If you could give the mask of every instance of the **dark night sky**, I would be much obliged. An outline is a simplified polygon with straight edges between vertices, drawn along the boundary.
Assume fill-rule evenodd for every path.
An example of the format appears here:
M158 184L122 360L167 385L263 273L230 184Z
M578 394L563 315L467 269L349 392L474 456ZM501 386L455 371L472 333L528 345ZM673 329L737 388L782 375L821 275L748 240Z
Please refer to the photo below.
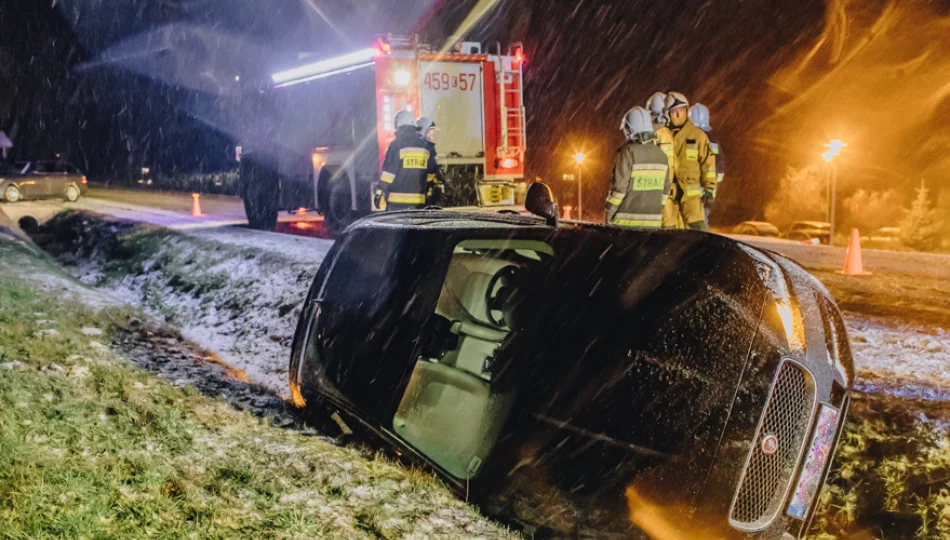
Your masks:
M852 120L847 134L870 149L885 141L857 128L853 118L869 115L836 89L881 88L863 102L891 104L887 89L893 69L864 82L855 77L884 62L905 69L903 81L935 72L920 96L908 84L907 99L928 102L921 115L905 121L902 130L917 130L945 108L943 66L933 54L914 64L920 44L893 43L905 29L930 35L936 51L947 44L944 5L912 0L888 21L894 30L867 38L888 2L828 0L829 14L846 13L844 26L827 16L825 2L676 1L502 0L468 36L475 40L524 41L528 56L529 178L559 179L574 151L583 150L591 156L585 200L598 207L606 190L610 161L620 140L619 116L657 90L678 90L710 107L714 129L729 155L729 170L715 219L726 223L761 216L761 208L787 167L808 164L847 116ZM246 110L255 99L252 82L301 50L327 56L367 45L376 33L418 31L437 44L459 24L477 0L267 0L57 0L4 0L0 5L0 128L15 136L24 156L63 152L98 176L146 164L166 170L212 170L230 165L232 140L223 126L235 111ZM933 170L932 176L948 180L950 165L941 160L950 146L947 134L929 143L926 156L910 156ZM854 177L881 184L903 176L892 162L881 162L865 173L866 162L854 159ZM817 42L822 47L806 67L789 72ZM838 38L845 49L843 61L833 55Z

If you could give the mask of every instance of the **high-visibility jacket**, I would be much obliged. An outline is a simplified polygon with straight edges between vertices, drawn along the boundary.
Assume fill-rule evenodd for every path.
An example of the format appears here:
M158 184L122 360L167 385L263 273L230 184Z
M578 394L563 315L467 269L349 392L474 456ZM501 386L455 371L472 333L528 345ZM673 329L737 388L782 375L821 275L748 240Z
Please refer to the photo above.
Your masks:
M661 127L655 131L656 137L655 143L668 157L669 166L671 171L675 170L675 166L676 156L674 150L674 139L672 131L666 127Z
M723 180L725 172L725 159L722 147L718 140L712 132L706 132L710 143L710 150L715 159L717 178L717 183Z
M661 227L663 207L671 186L670 170L668 158L658 145L649 142L645 143L628 141L617 152L614 164L613 181L606 203L606 222L627 227Z
M435 159L425 140L418 132L414 126L402 126L397 130L396 137L390 144L386 153L380 178L384 198L385 196L387 210L414 208L423 208L426 204L427 182L430 166Z
M709 139L705 132L693 124L688 118L682 126L671 128L674 138L674 146L675 160L673 177L676 184L686 198L701 197L704 189L715 191L717 180L715 157L711 152Z

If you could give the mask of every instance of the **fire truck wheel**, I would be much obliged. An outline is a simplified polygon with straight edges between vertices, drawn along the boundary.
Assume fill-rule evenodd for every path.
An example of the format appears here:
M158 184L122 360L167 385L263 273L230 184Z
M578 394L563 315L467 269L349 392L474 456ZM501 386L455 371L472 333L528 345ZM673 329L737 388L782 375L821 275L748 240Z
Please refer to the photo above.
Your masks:
M279 182L276 174L247 160L242 166L240 172L243 185L243 201L250 228L273 231L276 227L279 202Z
M351 223L355 220L355 214L352 209L351 187L346 177L340 178L331 185L327 211L325 214L326 223L331 235L335 235L341 232Z

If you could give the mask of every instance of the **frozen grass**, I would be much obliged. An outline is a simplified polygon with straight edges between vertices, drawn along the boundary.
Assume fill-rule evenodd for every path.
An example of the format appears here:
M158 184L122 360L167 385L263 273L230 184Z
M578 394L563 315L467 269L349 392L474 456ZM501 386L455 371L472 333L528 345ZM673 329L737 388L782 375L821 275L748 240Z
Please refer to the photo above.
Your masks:
M319 264L290 254L284 256L273 251L213 241L146 225L110 220L82 213L71 212L59 215L43 227L43 233L38 239L43 247L73 269L79 279L150 313L179 328L185 337L216 353L226 362L245 373L250 379L280 392L287 392L287 359L300 308Z
M400 468L381 458L366 459L355 450L333 446L317 438L273 426L188 388L181 389L134 367L108 348L110 336L129 323L130 309L105 305L94 310L81 303L82 296L68 297L43 287L51 278L62 279L48 262L27 250L0 240L0 534L5 538L139 538L149 536L231 538L513 537L510 533L491 524L425 474Z
M879 395L857 394L852 406L847 427L837 452L835 465L820 498L821 506L810 538L825 540L836 538L950 538L950 440L947 429L950 424L950 407L945 404L921 403Z

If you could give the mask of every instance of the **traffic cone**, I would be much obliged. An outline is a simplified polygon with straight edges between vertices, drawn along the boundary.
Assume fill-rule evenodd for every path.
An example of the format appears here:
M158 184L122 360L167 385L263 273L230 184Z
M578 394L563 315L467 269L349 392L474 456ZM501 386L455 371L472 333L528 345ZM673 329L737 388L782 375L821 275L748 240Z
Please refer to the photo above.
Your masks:
M566 204L563 208L563 212L562 219L569 220L571 219L571 216L572 206Z
M201 210L200 203L199 199L200 195L199 193L192 193L193 200L192 211L192 216L196 217L200 217L204 215Z
M850 234L849 242L846 254L843 270L835 272L847 276L867 276L872 274L863 270L863 266L860 243L860 236L857 228L852 228Z

